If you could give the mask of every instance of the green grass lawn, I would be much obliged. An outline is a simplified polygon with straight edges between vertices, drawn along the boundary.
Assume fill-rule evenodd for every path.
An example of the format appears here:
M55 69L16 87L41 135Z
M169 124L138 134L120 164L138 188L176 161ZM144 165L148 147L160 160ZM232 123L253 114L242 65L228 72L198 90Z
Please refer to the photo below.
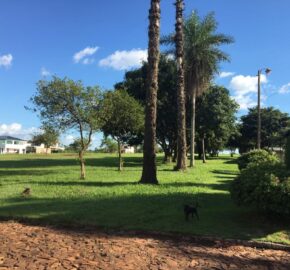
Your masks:
M158 177L160 185L156 186L136 184L141 175L142 155L125 155L125 169L122 173L117 171L117 155L97 154L89 154L86 161L87 177L85 181L79 179L79 167L75 154L56 154L54 155L0 155L0 217L36 219L48 224L79 225L90 225L108 229L115 228L125 230L139 230L186 233L186 234L269 241L290 244L290 225L285 221L269 219L250 208L238 207L233 204L228 191L230 182L239 173L233 158L225 157L209 160L206 165L198 161L195 169L190 169L185 173L172 171L173 165L161 165L162 156L158 157ZM192 202L197 197L200 204L200 221L192 220L185 222L183 214L183 204ZM31 187L32 195L26 199L19 194L27 187Z

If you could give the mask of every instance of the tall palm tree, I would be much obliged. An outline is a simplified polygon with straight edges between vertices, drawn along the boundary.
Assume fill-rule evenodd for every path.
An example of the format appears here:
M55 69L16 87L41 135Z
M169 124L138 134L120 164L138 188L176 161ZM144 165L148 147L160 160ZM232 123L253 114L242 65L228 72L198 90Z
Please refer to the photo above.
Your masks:
M184 44L183 21L183 7L184 5L183 0L176 0L176 22L175 26L176 30L175 39L176 52L177 72L177 81L178 95L177 93L178 101L178 118L177 151L178 149L177 158L177 163L175 169L178 170L186 170L187 164L187 156L186 133L186 119L185 98L184 64Z
M151 6L149 12L149 30L148 34L149 38L148 53L148 64L147 87L146 96L145 119L144 144L143 151L143 169L141 178L140 183L149 184L157 184L158 182L157 178L156 161L156 126L157 104L158 76L158 69L160 54L159 48L160 36L160 0L151 0Z
M191 130L190 135L191 139L190 144L190 167L194 166L195 125L196 97L202 94L208 87L211 80L219 71L219 64L224 61L229 61L229 56L219 48L221 45L233 43L233 38L223 34L216 34L217 24L213 12L206 15L203 19L199 17L197 12L193 12L186 21L184 25L184 33L185 41L184 39L185 65L185 85L187 94L190 96L191 104ZM174 35L169 35L161 38L161 43L173 46L174 42ZM172 50L168 50L168 54L172 52Z

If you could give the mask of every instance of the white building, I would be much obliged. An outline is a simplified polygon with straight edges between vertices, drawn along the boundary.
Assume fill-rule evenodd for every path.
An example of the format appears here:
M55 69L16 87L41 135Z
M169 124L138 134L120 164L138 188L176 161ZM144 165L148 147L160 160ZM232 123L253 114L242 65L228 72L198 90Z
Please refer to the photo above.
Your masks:
M25 140L24 140L9 136L0 136L0 154L4 154L8 153L15 154L25 154L26 152L26 148L31 145Z
M135 153L135 147L134 146L124 145L123 144L122 151L124 153Z
M57 142L56 144L51 146L48 149L43 143L39 145L34 145L32 144L31 146L27 147L27 153L45 154L51 154L53 152L63 151L66 149L62 146L60 146Z

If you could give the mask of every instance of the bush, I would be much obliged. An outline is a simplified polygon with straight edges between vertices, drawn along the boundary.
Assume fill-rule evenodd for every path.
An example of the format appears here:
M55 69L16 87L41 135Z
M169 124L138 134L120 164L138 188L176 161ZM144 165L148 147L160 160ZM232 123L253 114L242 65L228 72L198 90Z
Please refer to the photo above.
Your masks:
M233 199L238 205L249 205L254 206L260 210L269 213L275 213L286 216L290 214L290 178L284 165L274 160L270 160L258 163L250 163L232 183L230 191Z
M262 163L269 161L269 162L274 161L272 162L277 162L280 160L273 154L272 154L265 150L254 150L240 156L237 160L238 165L239 169L240 170L244 169L251 163L259 164Z

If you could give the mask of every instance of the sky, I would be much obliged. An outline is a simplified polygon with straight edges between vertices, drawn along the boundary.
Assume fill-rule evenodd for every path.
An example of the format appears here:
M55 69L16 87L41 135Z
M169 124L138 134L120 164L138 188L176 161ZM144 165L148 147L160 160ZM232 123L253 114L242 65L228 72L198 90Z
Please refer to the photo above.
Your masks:
M36 82L41 79L50 79L52 75L80 80L86 85L99 85L103 90L112 89L114 84L122 80L126 71L139 67L141 62L147 58L149 0L43 0L0 0L0 135L10 135L22 138L29 138L33 133L38 132L41 123L36 114L24 108L30 105L29 100L36 91ZM185 0L185 15L188 16L194 9L202 16L213 11L219 24L218 32L233 36L236 43L221 48L231 56L231 62L222 64L220 72L215 78L215 82L228 88L232 96L240 105L239 115L246 114L249 107L255 106L257 89L257 73L259 69L268 67L273 70L269 76L262 75L262 106L273 106L284 112L290 113L290 36L288 32L290 25L290 0ZM174 31L175 9L172 0L161 0L161 34L167 34ZM62 142L66 144L71 143L75 135L72 131L62 135ZM94 139L94 145L98 145L102 135L97 134Z

